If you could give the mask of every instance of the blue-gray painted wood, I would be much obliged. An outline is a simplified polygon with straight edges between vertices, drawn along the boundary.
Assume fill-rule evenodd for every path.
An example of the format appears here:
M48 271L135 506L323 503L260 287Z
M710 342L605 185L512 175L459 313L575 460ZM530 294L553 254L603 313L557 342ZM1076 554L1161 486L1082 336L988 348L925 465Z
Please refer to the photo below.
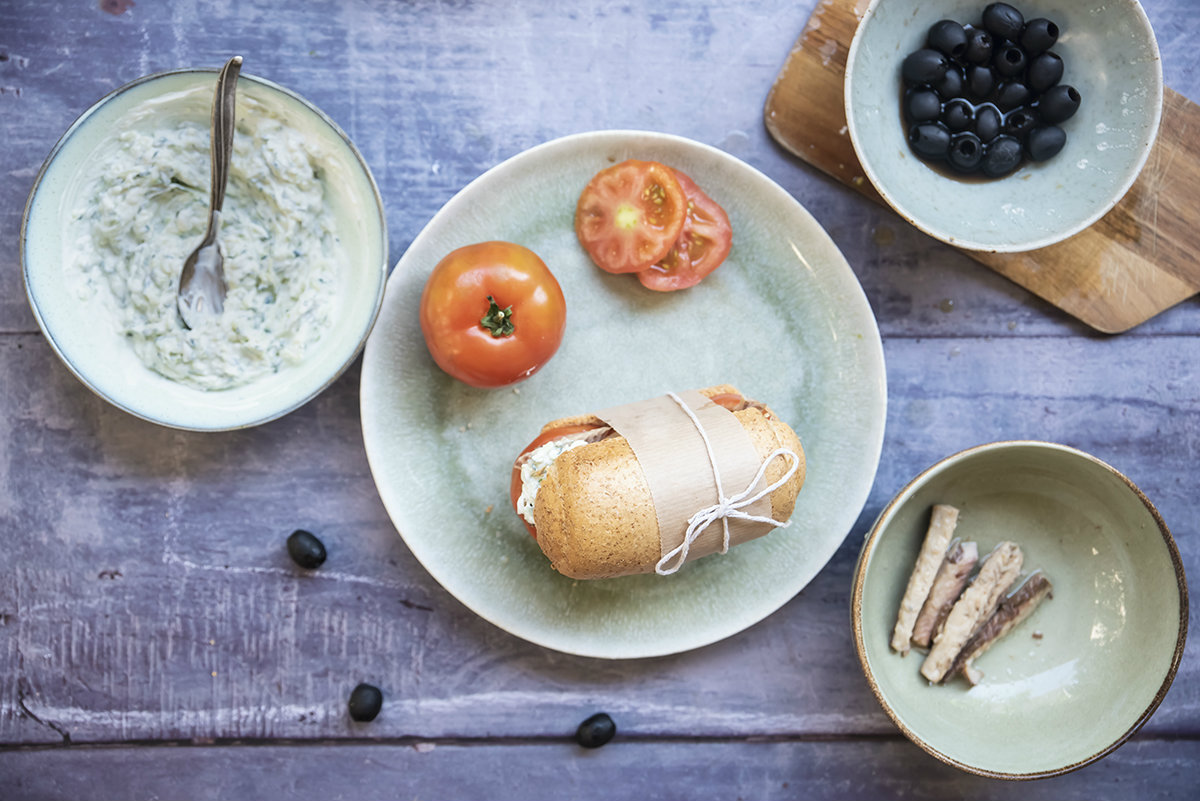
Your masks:
M1200 305L1192 299L1120 337L1098 336L1056 309L798 162L771 142L760 121L766 93L815 3L776 0L549 4L538 2L150 2L113 14L104 3L9 1L0 6L0 668L0 797L480 797L503 783L519 798L582 797L602 782L609 797L1135 797L1188 795L1200 762L1200 672L1193 643L1162 707L1135 740L1098 764L1061 779L1016 785L981 780L944 767L898 736L857 670L849 626L849 589L857 548L876 513L909 478L949 452L994 439L1037 437L1081 447L1123 470L1153 499L1174 532L1189 575L1200 575L1195 468L1200 448ZM360 440L357 368L298 413L249 431L207 437L161 429L104 405L64 369L38 332L20 281L16 244L25 197L44 156L73 119L104 93L149 71L219 62L236 50L247 57L247 69L307 95L348 131L372 166L387 205L393 262L443 203L479 173L530 146L575 131L628 126L680 134L723 148L779 181L825 225L862 281L884 334L890 398L883 461L865 510L831 564L785 608L731 640L671 658L612 663L565 656L517 640L471 614L428 576L397 537L375 492ZM1200 99L1200 23L1190 0L1146 0L1159 37L1169 86ZM331 550L326 568L308 576L287 561L282 539L298 525L320 532ZM612 712L622 731L617 744L585 754L565 740L578 721L597 708ZM387 692L385 712L371 725L353 724L344 713L346 693L362 679Z

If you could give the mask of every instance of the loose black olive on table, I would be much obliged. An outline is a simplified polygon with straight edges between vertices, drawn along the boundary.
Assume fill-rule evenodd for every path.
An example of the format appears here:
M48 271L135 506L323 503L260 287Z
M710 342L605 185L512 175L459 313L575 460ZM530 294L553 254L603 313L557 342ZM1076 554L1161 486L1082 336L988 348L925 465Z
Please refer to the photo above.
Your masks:
M361 682L354 689L349 697L348 706L349 713L352 719L359 722L369 722L374 720L381 710L383 699L382 692L375 686Z
M311 533L302 529L297 529L288 537L287 548L289 555L296 564L307 569L314 569L322 565L327 557L326 550L321 540Z
M616 724L607 713L597 713L583 721L577 729L575 739L580 746L591 749L598 748L612 740L616 733Z

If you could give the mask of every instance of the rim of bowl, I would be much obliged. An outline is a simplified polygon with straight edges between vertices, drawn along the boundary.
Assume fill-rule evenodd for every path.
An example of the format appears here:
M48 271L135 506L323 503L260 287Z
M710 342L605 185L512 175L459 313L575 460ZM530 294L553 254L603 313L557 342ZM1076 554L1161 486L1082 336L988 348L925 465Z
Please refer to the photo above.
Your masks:
M122 94L143 84L173 76L196 74L217 74L220 68L181 68L147 74L110 91L79 114L57 140L40 167L27 197L22 216L18 240L18 258L21 265L21 277L27 300L40 330L54 352L71 373L98 397L137 418L172 429L202 432L232 431L255 427L283 417L309 403L345 373L362 351L380 313L390 264L386 214L379 188L367 162L351 139L331 117L298 93L268 79L242 72L239 77L281 93L297 101L315 115L337 135L352 154L362 170L372 191L380 227L382 255L373 308L355 347L343 364L318 387L294 403L250 420L229 425L193 426L165 422L145 414L101 392L61 348L47 325L33 296L29 278L30 266L26 259L26 242L29 217L46 172L69 140L98 110Z
M967 448L937 461L908 482L886 505L870 528L859 554L855 568L851 602L851 614L856 654L873 695L893 722L909 740L940 761L969 773L989 778L1012 780L1031 780L1058 776L1075 771L1103 758L1121 746L1147 722L1163 701L1176 675L1185 649L1189 617L1188 593L1184 568L1178 548L1165 522L1152 502L1128 477L1103 460L1071 446L1040 440L1022 439L996 441ZM1149 704L1129 727L1110 744L1085 758L1058 768L1024 773L999 771L978 767L949 756L924 740L904 723L885 699L867 658L862 621L862 600L867 562L878 541L882 527L894 517L896 511L934 474L953 464L986 451L1020 447L1055 450L1086 460L1101 467L1119 479L1135 494L1152 517L1169 552L1179 593L1180 612L1177 636L1170 666Z
M1126 195L1140 176L1157 141L1162 116L1164 88L1161 55L1154 30L1144 9L1138 0L1126 0L1140 24L1145 29L1152 50L1156 76L1154 84L1153 115L1146 141L1125 180L1104 204L1075 224L1058 232L1022 243L984 243L959 238L924 221L898 202L886 188L860 146L855 118L850 112L852 93L851 68L856 59L865 26L885 0L871 0L859 20L847 52L843 98L843 107L846 113L847 131L856 156L871 185L892 209L913 226L927 235L958 248L974 251L996 253L1018 253L1032 251L1059 243L1089 228L1113 209Z

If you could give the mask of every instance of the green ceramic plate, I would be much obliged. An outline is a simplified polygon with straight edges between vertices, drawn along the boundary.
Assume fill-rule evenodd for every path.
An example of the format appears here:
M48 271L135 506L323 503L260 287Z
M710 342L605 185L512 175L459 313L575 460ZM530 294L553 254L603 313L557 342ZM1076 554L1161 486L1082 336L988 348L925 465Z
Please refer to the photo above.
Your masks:
M1151 502L1125 477L1105 463L1070 447L1043 442L1015 441L980 446L949 457L918 476L884 509L862 548L853 588L852 613L857 651L869 683L887 713L910 739L939 759L970 772L1002 778L1035 778L1069 772L1108 754L1141 727L1163 699L1175 675L1184 647L1188 618L1187 591L1181 559L1173 539ZM935 503L947 503L961 510L956 536L979 542L981 557L1000 541L1011 539L1023 547L1026 570L1041 567L1054 585L1053 596L976 661L985 678L973 688L960 678L939 686L930 685L919 673L923 653L915 650L903 658L890 650L889 641L897 610Z
M453 198L415 239L389 280L379 321L366 346L361 385L363 432L371 468L386 510L415 556L445 588L476 613L519 637L564 652L607 658L642 657L684 651L730 636L767 616L801 590L835 553L865 503L879 459L887 401L882 350L876 323L856 278L827 234L788 193L748 165L714 148L663 134L611 131L569 136L529 150L488 171ZM797 431L807 451L808 473L790 528L694 563L672 577L641 576L586 582L557 575L508 505L511 461L548 420L663 394L727 382L768 403ZM543 370L514 388L478 391L442 374L427 353L418 322L419 297L429 272L444 255L458 246L491 239L511 240L536 251L556 274L568 302L568 324L563 346ZM665 295L645 290L633 276L609 275L594 267L575 239L573 217L577 197L594 172L631 157L659 160L686 172L728 211L735 232L729 261L697 287Z

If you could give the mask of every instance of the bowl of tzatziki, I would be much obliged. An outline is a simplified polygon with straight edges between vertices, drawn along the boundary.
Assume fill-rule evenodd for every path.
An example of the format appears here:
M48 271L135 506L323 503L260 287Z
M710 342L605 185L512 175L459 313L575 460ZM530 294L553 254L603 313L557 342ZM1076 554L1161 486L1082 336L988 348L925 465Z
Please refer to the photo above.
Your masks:
M238 80L235 136L220 231L227 291L224 311L189 330L180 319L175 306L180 269L205 233L210 185L210 117L216 70L182 70L146 76L114 91L82 114L55 145L38 175L27 202L20 239L23 276L32 311L51 346L69 370L98 395L131 414L173 428L209 431L239 429L268 422L302 406L333 382L356 359L379 313L388 269L388 244L383 204L367 163L343 131L325 114L298 95L267 80L244 74Z

